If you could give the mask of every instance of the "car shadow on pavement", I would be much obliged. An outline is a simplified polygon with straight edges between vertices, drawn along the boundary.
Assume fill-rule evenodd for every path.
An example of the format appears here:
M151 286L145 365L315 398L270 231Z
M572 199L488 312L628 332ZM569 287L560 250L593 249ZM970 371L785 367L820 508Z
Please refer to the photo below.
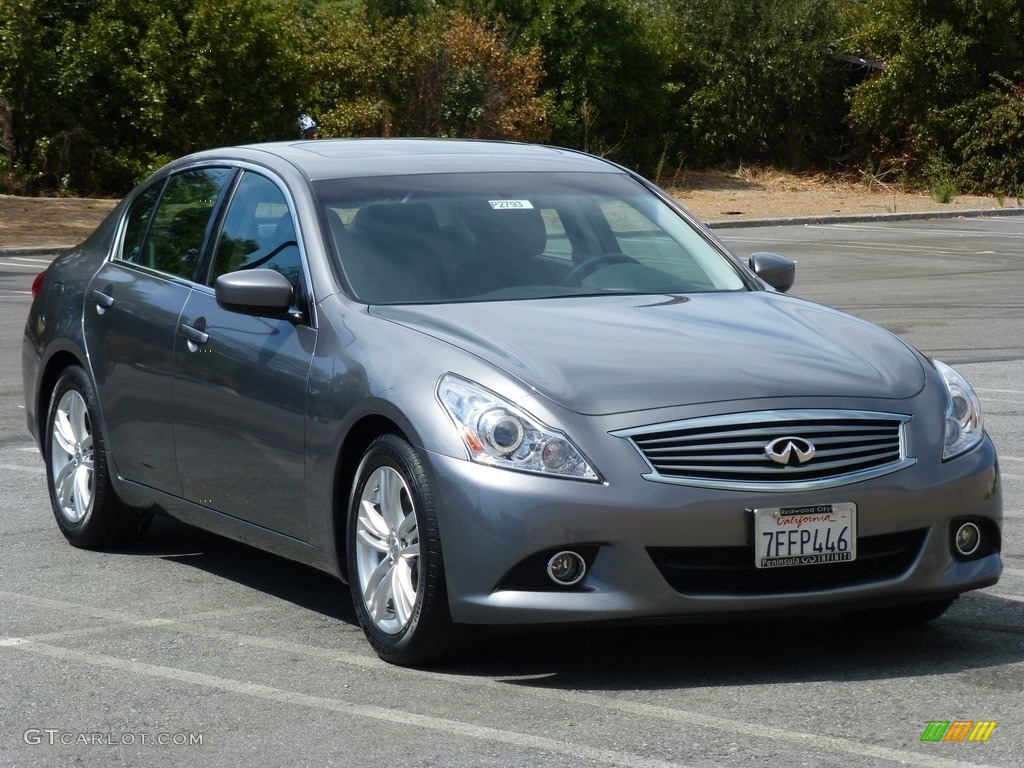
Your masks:
M156 557L174 561L294 604L298 606L353 625L357 625L348 587L333 576L313 568L187 525L176 520L158 515L142 541L134 549L120 550L121 554Z
M506 684L540 688L583 690L647 690L805 682L877 680L970 672L975 681L990 677L989 685L1000 687L1000 666L1024 662L1024 602L976 591L958 599L945 615L929 624L912 628L865 626L830 615L656 625L543 627L491 629L472 657L430 669L447 674L500 679ZM353 626L358 626L347 587L331 575L160 516L139 546L121 553L166 558Z
M557 689L600 690L646 690L807 682L881 680L970 672L975 682L989 675L993 686L999 687L999 667L1024 661L1024 603L983 593L973 593L958 600L943 617L920 627L867 627L830 615L709 623L597 628L591 627L511 633L492 640L485 652L452 672L459 674L509 677L508 684Z

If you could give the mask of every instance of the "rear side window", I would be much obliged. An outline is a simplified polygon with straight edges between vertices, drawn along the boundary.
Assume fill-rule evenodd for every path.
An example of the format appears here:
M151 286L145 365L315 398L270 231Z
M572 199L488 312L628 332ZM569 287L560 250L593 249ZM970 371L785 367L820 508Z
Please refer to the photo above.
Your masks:
M167 182L160 200L156 202L159 186L145 192L132 204L129 212L121 258L126 261L148 267L172 276L192 279L205 239L211 216L232 172L223 168L211 168L184 172L173 176Z

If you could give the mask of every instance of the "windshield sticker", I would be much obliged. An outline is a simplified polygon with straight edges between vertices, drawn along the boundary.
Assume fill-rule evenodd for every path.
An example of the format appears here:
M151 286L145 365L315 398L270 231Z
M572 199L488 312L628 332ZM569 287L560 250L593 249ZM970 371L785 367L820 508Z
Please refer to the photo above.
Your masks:
M492 209L498 210L521 209L533 209L533 206L529 200L490 200L489 203Z

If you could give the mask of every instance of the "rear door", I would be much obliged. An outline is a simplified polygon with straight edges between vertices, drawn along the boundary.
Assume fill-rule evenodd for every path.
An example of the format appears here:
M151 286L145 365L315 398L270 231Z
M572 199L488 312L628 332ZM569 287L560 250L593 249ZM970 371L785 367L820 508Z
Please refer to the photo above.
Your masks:
M282 187L262 173L243 171L231 195L204 280L188 295L175 336L174 379L175 401L175 451L185 499L298 539L305 539L304 447L307 386L317 336L306 300L307 284L292 209ZM222 308L217 303L213 287L217 277L230 271L272 268L287 277L294 287L294 301L290 317L254 316Z
M87 348L106 423L107 436L119 474L126 479L174 494L180 494L173 439L174 411L172 377L174 348L179 314L187 301L215 207L234 172L226 168L205 168L180 172L143 190L128 209L123 230L112 257L95 276L86 295L84 324Z

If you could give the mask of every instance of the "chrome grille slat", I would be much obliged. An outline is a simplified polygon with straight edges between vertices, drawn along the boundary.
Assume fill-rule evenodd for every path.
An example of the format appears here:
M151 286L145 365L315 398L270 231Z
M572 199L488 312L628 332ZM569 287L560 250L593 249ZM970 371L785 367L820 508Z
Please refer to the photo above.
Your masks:
M835 424L802 424L798 422L788 422L772 425L771 430L780 434L784 434L794 428L798 428L805 433L834 433L839 426ZM685 429L678 431L673 431L671 436L658 436L665 435L665 431L661 430L652 433L644 440L655 441L664 441L684 439L688 433L696 439L706 439L706 433L699 430ZM752 425L748 428L741 429L729 428L718 433L719 438L743 437L747 436L761 438L765 433L765 428ZM850 423L842 426L846 431L852 433L886 433L890 424L878 423L871 425Z
M611 434L629 439L648 463L652 471L644 477L655 481L730 489L782 491L829 487L860 481L892 472L914 464L916 460L906 455L904 430L910 416L874 412L819 410L780 410L702 418L619 431ZM770 442L780 439L795 438L812 443L816 453L807 463L776 464L768 458L766 451Z
M754 455L743 453L728 454L724 452L713 453L663 452L644 452L650 459L659 465L676 460L697 460L706 462L725 461L755 461L760 462L764 457L763 453L764 443L757 445L758 453ZM872 455L884 455L899 451L898 445L881 447L875 446L865 446L862 450L858 448L838 448L830 450L819 450L816 454L816 460L831 456L837 456L848 457L855 454Z

